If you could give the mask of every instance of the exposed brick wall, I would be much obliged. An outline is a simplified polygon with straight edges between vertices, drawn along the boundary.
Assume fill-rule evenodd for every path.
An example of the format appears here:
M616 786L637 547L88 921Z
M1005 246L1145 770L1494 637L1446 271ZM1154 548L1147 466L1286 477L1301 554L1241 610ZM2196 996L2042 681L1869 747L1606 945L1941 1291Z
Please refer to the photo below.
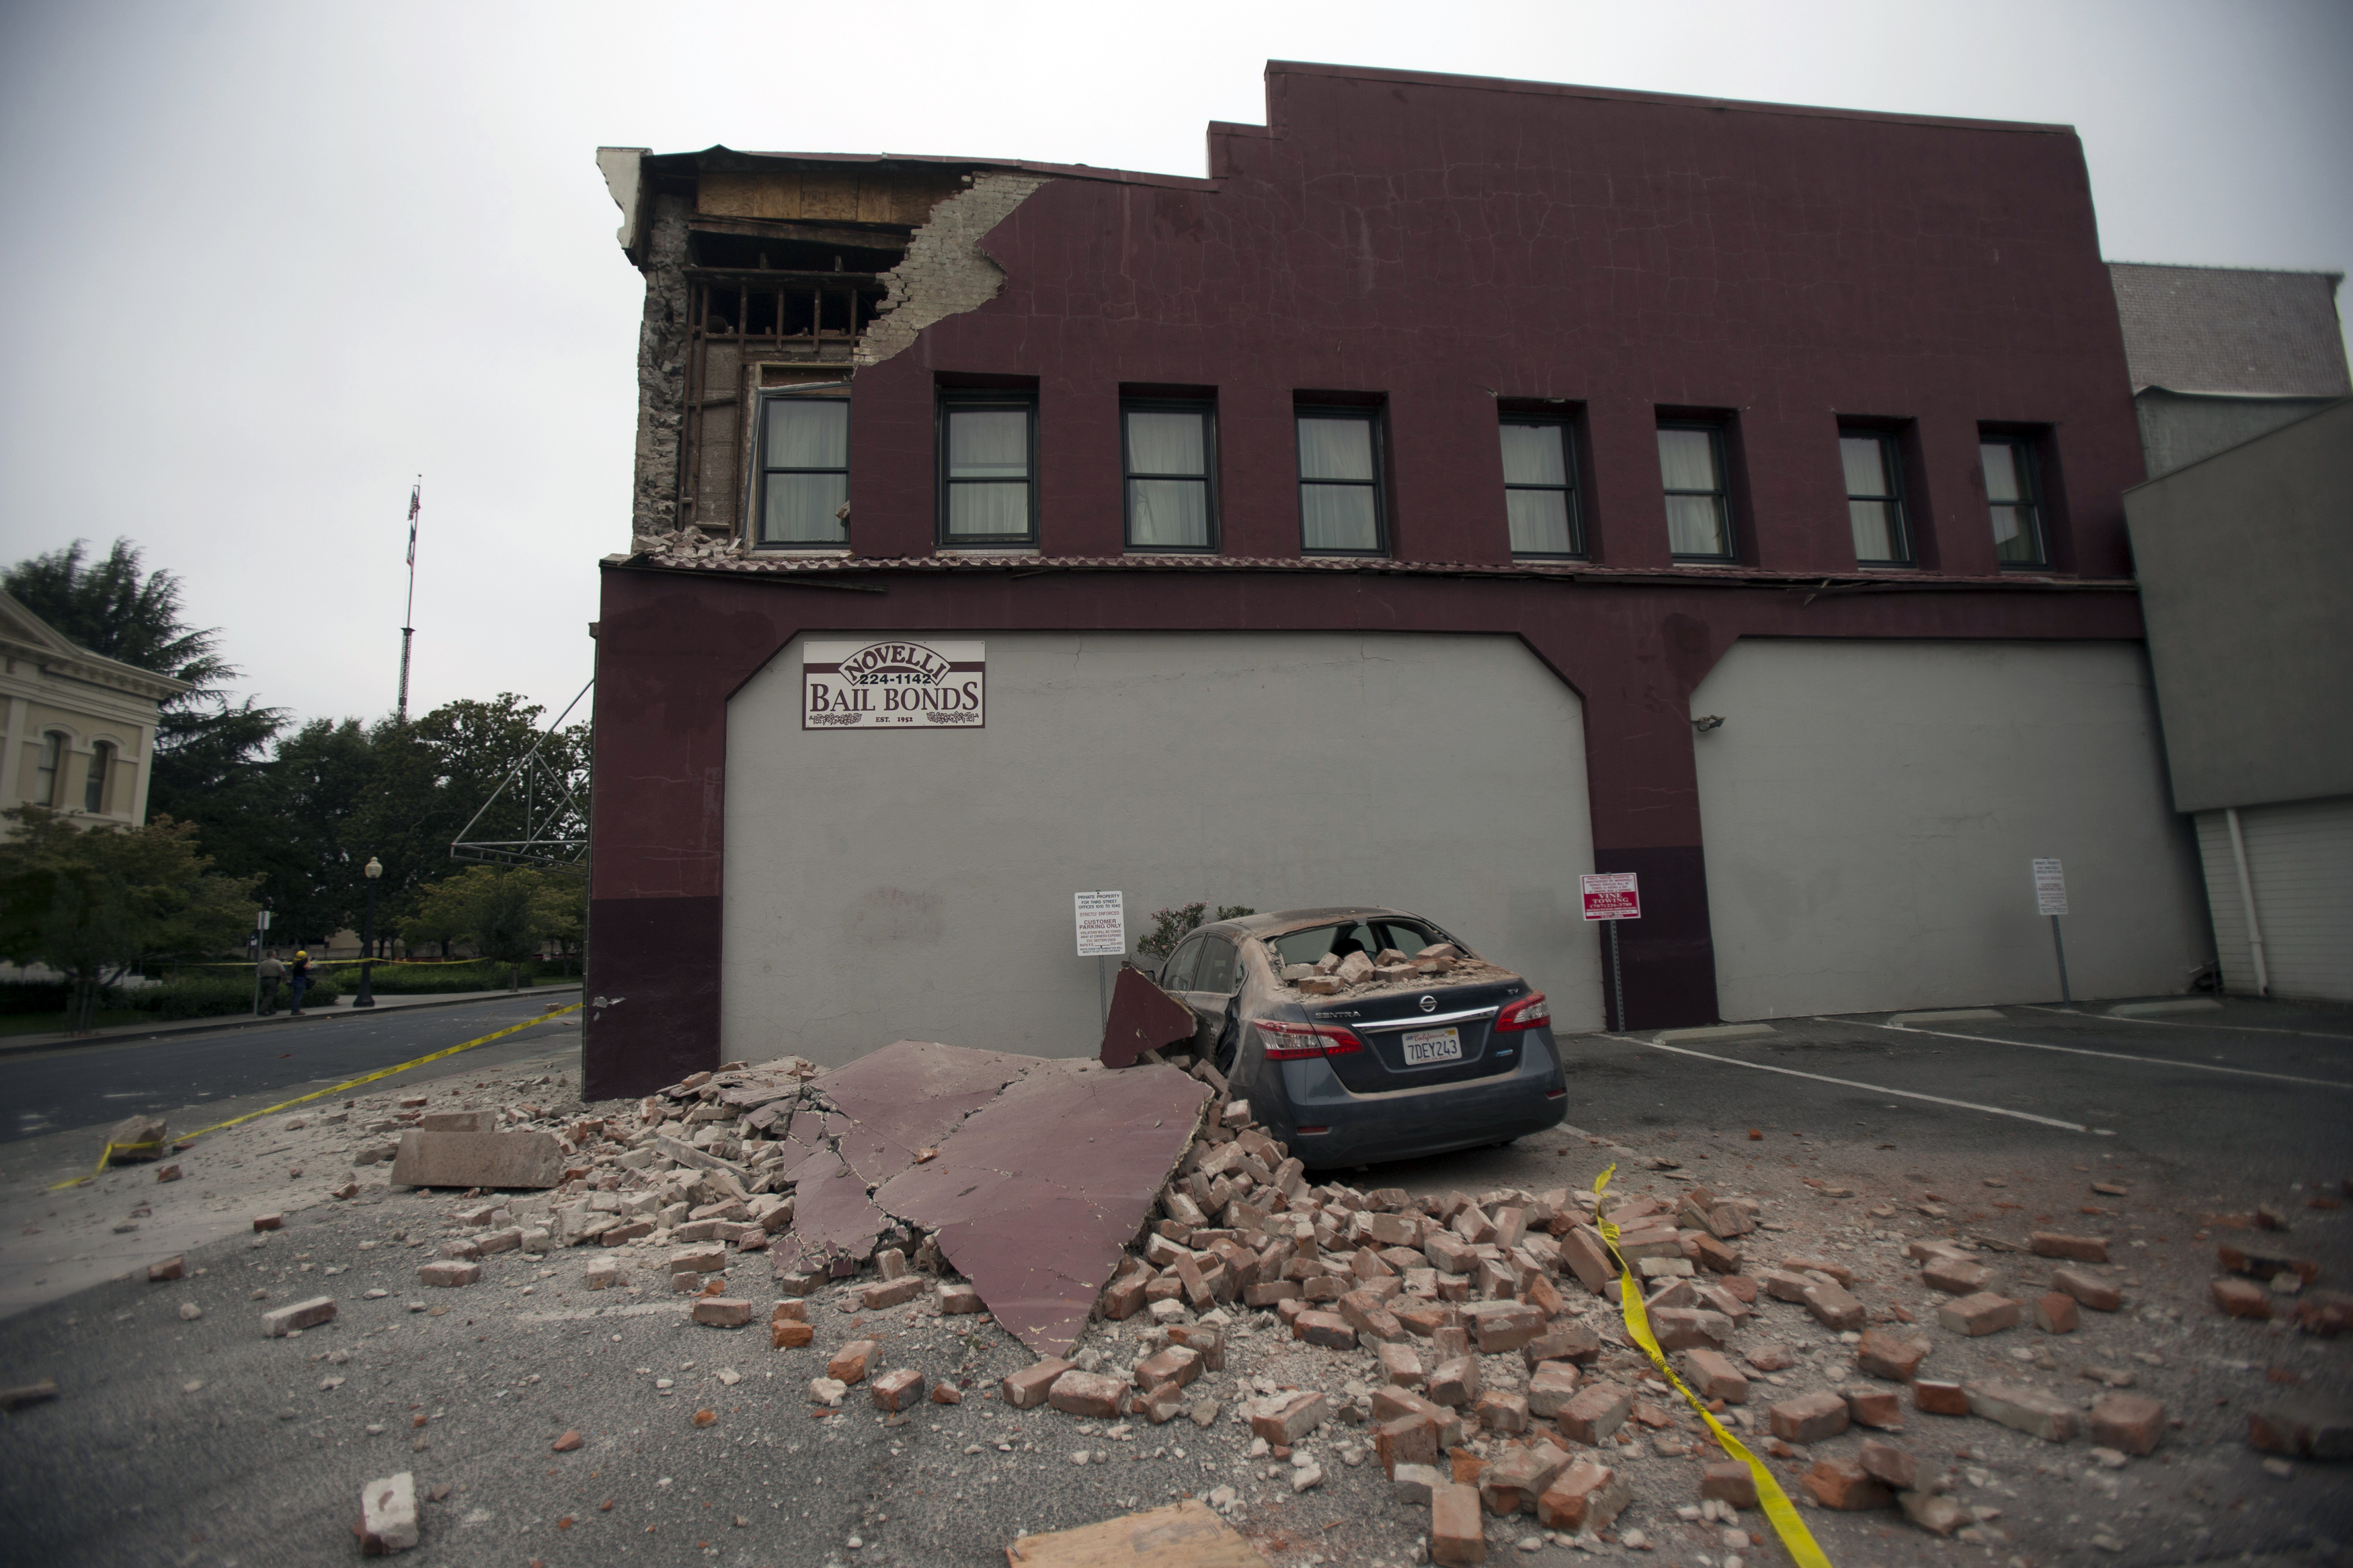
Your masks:
M678 480L688 336L689 294L686 279L689 199L677 194L655 196L644 271L647 282L638 365L639 407L635 461L631 534L638 540L672 531L678 525Z
M929 221L913 234L902 263L883 275L889 289L881 317L864 335L854 358L860 367L880 363L910 346L923 329L945 318L978 308L999 293L1007 281L1003 269L980 248L980 241L1048 180L1025 174L983 173L973 175L971 185L934 207Z

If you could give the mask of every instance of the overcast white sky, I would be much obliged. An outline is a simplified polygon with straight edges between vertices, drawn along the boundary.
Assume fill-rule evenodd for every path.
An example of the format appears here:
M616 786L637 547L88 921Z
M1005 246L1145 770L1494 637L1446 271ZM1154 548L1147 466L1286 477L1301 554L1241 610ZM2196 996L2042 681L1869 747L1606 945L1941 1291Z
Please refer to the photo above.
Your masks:
M2353 258L2353 7L2342 0L1921 5L1541 3L1060 5L419 4L85 3L8 5L0 18L7 364L0 430L0 558L127 534L186 579L192 618L219 626L252 691L304 717L386 714L395 701L408 483L425 476L412 710L512 689L559 709L588 676L598 556L627 545L639 280L612 240L617 218L592 161L598 143L990 155L1201 174L1206 121L1263 121L1263 61L1295 58L1899 111L2073 123L2084 138L2109 258L2346 270Z

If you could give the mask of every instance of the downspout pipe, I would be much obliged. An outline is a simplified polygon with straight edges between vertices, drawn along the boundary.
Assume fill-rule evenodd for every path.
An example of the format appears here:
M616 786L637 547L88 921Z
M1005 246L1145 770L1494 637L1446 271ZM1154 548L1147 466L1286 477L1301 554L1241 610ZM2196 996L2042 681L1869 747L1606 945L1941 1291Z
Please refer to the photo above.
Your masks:
M2259 925L2239 813L2236 807L2227 807L2225 813L2259 995L2268 996L2268 974L2263 945Z

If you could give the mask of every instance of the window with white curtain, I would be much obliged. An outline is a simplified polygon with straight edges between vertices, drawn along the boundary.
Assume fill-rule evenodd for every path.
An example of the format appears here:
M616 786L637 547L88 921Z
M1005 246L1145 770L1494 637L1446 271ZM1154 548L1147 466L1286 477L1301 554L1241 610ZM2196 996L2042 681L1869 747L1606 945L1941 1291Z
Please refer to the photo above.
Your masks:
M1583 554L1571 432L1565 421L1506 416L1500 426L1509 538L1514 556L1567 556Z
M814 395L797 391L764 395L761 407L760 494L756 539L759 545L809 548L847 545L849 401L839 395Z
M951 397L942 404L942 509L940 542L946 545L1031 544L1036 541L1035 450L1035 401L1029 397L993 395Z
M59 795L61 773L67 738L58 731L47 731L42 736L37 762L34 803L54 808L62 805Z
M1130 403L1122 408L1126 543L1130 550L1198 552L1215 549L1214 420L1211 409L1198 405Z
M84 790L84 810L91 814L103 814L107 808L111 771L114 757L114 746L100 741L93 745Z
M1981 436L1981 460L1998 560L2002 566L2041 567L2048 563L2031 440L2023 437Z
M1714 425L1662 423L1657 432L1672 555L1680 560L1728 561L1734 557L1721 427Z
M1847 428L1840 432L1839 446L1845 483L1852 535L1858 565L1910 565L1912 555L1904 513L1900 453L1895 437L1883 431Z
M1296 415L1303 550L1310 553L1380 554L1386 551L1377 410L1351 408L1302 409Z

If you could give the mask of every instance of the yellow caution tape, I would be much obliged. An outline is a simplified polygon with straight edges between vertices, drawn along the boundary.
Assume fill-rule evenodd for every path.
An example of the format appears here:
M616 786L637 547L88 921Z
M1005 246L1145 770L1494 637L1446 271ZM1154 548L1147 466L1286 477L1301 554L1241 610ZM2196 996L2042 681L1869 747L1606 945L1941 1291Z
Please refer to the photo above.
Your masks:
M193 1131L175 1142L185 1145L202 1136L323 1097L330 1096L475 1048L581 1009L586 1002L546 1011L542 1016L466 1042L316 1091ZM109 1142L91 1173L57 1184L47 1189L53 1192L85 1184L104 1172L115 1151L160 1150L158 1142L120 1145Z
M1748 1467L1763 1509L1792 1559L1802 1568L1831 1568L1829 1561L1769 1471L1718 1421L1713 1412L1685 1386L1672 1369L1650 1328L1637 1274L1618 1251L1619 1226L1602 1216L1597 1205L1596 1222L1611 1256L1621 1269L1619 1296L1627 1331L1658 1370L1708 1426L1725 1452ZM1600 1197L1616 1168L1614 1163L1594 1182L1592 1190Z

